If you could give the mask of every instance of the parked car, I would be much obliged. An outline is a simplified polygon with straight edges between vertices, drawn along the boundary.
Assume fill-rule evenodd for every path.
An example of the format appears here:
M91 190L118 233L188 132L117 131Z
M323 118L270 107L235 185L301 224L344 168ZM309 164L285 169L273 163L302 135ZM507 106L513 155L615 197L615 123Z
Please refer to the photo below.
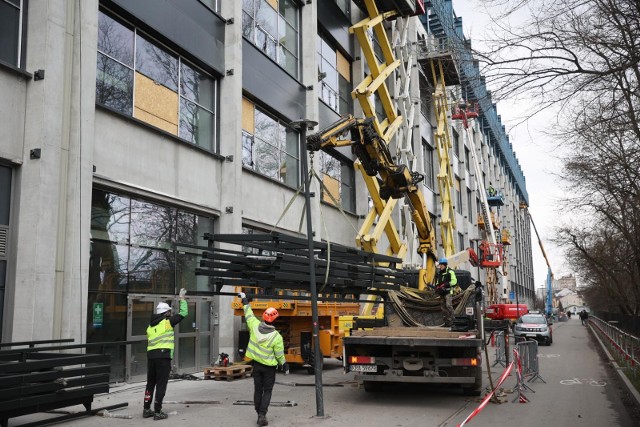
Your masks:
M520 317L514 327L514 335L517 341L520 339L525 339L529 340L534 339L539 342L546 345L551 345L553 341L552 327L548 322L546 318L543 314L535 314L529 313Z

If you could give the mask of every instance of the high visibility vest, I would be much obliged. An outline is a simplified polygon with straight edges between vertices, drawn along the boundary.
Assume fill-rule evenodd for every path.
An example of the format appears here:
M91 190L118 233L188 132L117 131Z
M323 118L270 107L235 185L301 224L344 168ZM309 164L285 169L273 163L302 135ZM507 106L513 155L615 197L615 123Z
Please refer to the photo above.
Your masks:
M157 324L153 326L149 326L147 329L147 334L148 342L147 351L158 349L170 349L172 355L174 348L174 330L168 318L162 320Z
M285 361L283 339L279 332L274 330L266 334L260 333L259 328L260 322L253 313L248 303L244 308L245 319L250 332L250 337L245 354L248 358L267 366L272 366L283 365Z

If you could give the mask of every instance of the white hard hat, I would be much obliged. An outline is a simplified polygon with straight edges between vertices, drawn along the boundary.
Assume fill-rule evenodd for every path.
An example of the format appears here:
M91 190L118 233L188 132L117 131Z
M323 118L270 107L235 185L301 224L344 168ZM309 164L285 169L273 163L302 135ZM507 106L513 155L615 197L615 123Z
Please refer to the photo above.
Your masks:
M171 308L168 304L164 302L161 302L157 305L156 310L156 314L161 314L171 310Z

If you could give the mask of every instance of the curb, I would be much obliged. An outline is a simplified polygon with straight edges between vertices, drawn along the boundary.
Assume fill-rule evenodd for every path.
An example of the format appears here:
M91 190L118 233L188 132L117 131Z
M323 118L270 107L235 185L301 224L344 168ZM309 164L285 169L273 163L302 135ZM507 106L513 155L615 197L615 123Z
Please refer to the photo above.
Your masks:
M635 400L637 405L640 407L640 394L626 376L623 372L623 368L618 365L618 364L611 354L606 346L600 338L597 332L589 324L589 328L605 353L609 361L613 366L620 379L622 380L626 387L628 392L632 395Z

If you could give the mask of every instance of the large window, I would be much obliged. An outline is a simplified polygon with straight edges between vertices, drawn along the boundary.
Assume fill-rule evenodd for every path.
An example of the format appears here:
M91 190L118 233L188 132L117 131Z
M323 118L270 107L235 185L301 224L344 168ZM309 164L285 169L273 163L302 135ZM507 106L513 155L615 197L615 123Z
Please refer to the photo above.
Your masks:
M193 246L207 246L202 237L205 232L213 233L213 218L202 216L170 206L161 205L95 189L92 196L91 235L91 248L89 270L89 291L105 294L134 292L139 293L163 293L174 294L182 287L192 291L209 291L206 279L196 277L194 273L201 253Z
M352 102L351 93L352 89L351 80L351 65L347 59L337 50L332 47L325 37L319 36L317 40L318 68L318 79L320 83L320 98L328 105L340 115L345 115L352 112Z
M454 184L455 188L456 200L456 207L455 205L456 211L460 214L462 214L462 199L461 184L461 180L457 177L455 177Z
M243 0L243 35L294 77L298 78L299 62L299 10L294 0Z
M243 156L243 165L255 171L292 187L297 188L300 182L299 161L299 134L279 120L270 115L245 98L243 102L243 116L242 120L243 126L242 140Z
M22 63L23 29L25 27L24 16L27 0L0 0L0 60L17 67L24 68Z
M423 149L423 166L425 178L424 183L427 187L431 189L435 189L434 174L434 149L425 142L423 141L422 147Z
M338 159L325 152L320 151L320 167L321 175L324 186L322 189L322 200L333 205L339 204L343 209L352 212L356 211L355 210L354 170L351 162Z
M99 15L96 96L96 103L109 107L123 114L130 115L209 151L216 151L216 117L217 81L180 56L170 51L135 28L119 21L100 11Z

